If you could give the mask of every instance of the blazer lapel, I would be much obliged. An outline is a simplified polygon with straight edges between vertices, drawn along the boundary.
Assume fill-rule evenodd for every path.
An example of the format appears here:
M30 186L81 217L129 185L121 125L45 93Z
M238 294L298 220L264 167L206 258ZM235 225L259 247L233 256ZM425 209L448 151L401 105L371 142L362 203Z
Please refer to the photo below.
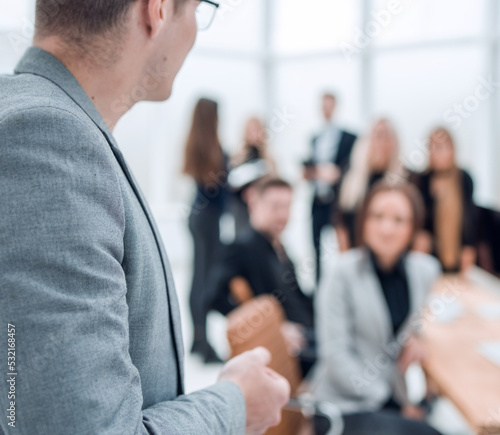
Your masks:
M406 259L405 267L407 275L408 288L410 297L410 312L414 315L410 315L406 323L405 328L407 327L409 322L411 322L414 316L420 314L425 302L425 287L424 278L415 266L409 254Z
M65 91L75 102L88 115L101 131L106 139L129 182L148 220L154 235L162 261L167 288L167 294L169 305L169 315L176 353L177 367L179 375L178 394L182 394L184 389L184 370L182 360L184 356L179 306L171 269L156 223L146 201L123 156L111 132L96 108L76 79L60 61L49 53L36 47L30 47L25 54L15 69L15 73L28 73L41 76L51 81Z
M167 294L169 305L169 314L171 329L173 332L176 355L177 367L179 375L178 394L183 394L184 388L184 375L183 364L181 363L184 353L182 337L180 313L179 305L172 273L170 265L160 234L153 216L145 199L141 191L120 150L113 145L108 138L108 141L115 156L120 164L144 211L151 227L160 253L167 285Z

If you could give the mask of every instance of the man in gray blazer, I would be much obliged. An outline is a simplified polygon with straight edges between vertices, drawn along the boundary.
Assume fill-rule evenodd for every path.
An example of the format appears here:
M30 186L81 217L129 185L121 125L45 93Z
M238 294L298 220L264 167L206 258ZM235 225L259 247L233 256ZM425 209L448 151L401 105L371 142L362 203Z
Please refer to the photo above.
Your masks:
M258 434L279 421L280 410L289 398L289 384L268 368L269 353L259 348L232 360L223 368L218 384L190 395L183 395L183 353L178 304L168 261L154 219L111 133L119 118L139 100L167 100L174 79L195 40L197 29L195 12L200 0L37 0L35 45L26 52L12 76L0 77L0 193L2 208L0 215L0 321L3 338L2 373L10 373L0 389L0 432L31 435L56 434Z

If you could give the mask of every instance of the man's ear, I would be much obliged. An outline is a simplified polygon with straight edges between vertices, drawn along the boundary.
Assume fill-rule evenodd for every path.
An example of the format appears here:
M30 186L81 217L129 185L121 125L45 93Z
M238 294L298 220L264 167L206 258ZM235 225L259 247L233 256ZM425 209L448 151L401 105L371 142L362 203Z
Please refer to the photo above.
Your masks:
M146 4L144 7L145 21L148 28L149 34L152 37L159 33L160 29L164 26L167 20L168 13L170 13L169 4L173 0L144 0Z
M242 197L243 201L247 204L249 208L253 208L255 201L258 197L258 193L255 188L256 187L250 186L243 193Z

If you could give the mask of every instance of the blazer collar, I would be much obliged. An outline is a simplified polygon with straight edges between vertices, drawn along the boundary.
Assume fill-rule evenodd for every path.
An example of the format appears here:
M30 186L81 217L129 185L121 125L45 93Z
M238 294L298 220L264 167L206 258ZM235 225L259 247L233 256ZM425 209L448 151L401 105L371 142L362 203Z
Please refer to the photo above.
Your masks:
M360 276L364 282L364 288L367 293L368 298L372 301L375 314L379 317L376 327L379 331L380 337L384 340L397 338L393 336L390 318L390 313L381 288L373 263L370 258L370 253L366 248L362 248L362 257L359 268ZM398 336L407 331L414 319L413 316L418 314L423 304L423 298L421 289L426 287L422 276L414 266L412 260L411 256L408 252L401 260L399 267L406 272L410 302L410 314L400 329Z
M26 73L40 76L52 82L64 90L70 97L93 121L103 133L111 144L117 148L117 144L110 130L99 112L77 80L62 62L54 56L46 51L37 47L29 47L19 62L14 70L15 74L19 74Z

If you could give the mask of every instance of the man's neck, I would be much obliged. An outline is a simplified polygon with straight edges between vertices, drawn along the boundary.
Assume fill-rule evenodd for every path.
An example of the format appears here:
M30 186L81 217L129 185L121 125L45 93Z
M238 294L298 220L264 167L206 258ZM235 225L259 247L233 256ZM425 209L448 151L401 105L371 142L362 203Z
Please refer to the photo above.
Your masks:
M41 41L35 41L34 45L48 52L54 56L68 69L78 82L95 106L110 130L112 131L121 117L137 102L134 98L133 92L136 81L133 76L133 72L125 65L119 61L110 65L99 67L96 62L89 61L85 61L64 55L64 51L60 47L53 39L48 38Z

